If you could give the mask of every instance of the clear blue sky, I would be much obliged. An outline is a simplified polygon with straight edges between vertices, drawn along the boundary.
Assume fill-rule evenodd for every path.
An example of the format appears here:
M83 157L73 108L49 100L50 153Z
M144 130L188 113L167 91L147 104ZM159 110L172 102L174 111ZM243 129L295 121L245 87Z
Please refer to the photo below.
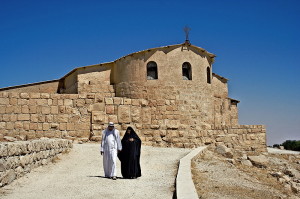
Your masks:
M240 100L239 109L240 124L265 124L267 128L267 136L268 144L281 143L288 139L295 139L300 140L300 32L300 0L256 0L246 1L242 0L192 1L166 1L160 0L140 1L62 0L0 0L0 87L5 87L48 80L58 79L76 67L112 61L130 53L150 48L181 43L185 40L183 29L185 25L191 26L190 39L192 44L202 47L218 56L213 67L214 72L229 79L229 93L230 97Z

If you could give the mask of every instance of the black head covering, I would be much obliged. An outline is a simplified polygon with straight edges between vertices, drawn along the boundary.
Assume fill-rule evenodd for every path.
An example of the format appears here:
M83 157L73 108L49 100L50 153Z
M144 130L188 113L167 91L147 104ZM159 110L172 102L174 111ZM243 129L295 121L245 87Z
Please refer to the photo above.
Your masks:
M122 139L123 141L123 139L128 140L126 139L133 138L139 140L140 140L140 139L132 127L129 126L127 129L125 134L124 135ZM129 131L127 130L131 130L130 134L126 132Z

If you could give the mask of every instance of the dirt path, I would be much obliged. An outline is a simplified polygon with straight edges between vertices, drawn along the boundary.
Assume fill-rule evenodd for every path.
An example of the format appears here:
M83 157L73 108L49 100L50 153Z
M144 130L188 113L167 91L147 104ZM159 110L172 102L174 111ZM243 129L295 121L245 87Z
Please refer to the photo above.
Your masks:
M177 170L178 161L190 151L189 149L167 148L158 148L146 146L142 146L141 166L142 170L142 177L137 179L132 180L119 178L118 180L114 181L103 177L102 157L99 152L99 144L74 144L74 147L70 153L62 156L61 160L54 164L50 164L46 166L38 168L25 176L15 181L11 184L1 189L0 198L7 199L15 199L20 198L27 199L34 199L38 198L49 199L69 199L84 198L86 199L99 198L172 198L174 190L175 177ZM120 170L120 164L118 160L117 170L118 168L118 177L121 177Z

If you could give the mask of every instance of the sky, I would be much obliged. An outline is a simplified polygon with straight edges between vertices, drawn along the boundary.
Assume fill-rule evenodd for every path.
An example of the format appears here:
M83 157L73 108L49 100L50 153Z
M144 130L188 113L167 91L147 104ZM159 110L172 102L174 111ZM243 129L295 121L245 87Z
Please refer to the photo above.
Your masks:
M188 25L191 29L190 34L190 40L192 44L203 48L217 56L213 65L213 72L229 79L229 97L239 100L239 124L265 124L267 129L267 145L279 144L287 140L300 140L300 63L300 0L215 0L207 1L197 0L193 1L165 0L138 1L132 0L117 0L111 1L97 0L0 0L0 88L61 78L68 72L77 67L113 61L123 56L134 52L156 47L183 43L185 39L183 28Z

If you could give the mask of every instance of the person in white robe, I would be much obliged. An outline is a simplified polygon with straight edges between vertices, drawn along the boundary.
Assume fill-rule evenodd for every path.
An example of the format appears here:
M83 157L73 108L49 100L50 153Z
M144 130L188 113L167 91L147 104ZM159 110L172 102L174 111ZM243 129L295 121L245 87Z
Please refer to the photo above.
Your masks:
M105 177L111 178L116 181L116 167L117 153L122 150L122 146L120 136L120 134L118 130L114 128L114 123L110 122L107 128L102 133L101 151L101 155L103 155L103 164Z

